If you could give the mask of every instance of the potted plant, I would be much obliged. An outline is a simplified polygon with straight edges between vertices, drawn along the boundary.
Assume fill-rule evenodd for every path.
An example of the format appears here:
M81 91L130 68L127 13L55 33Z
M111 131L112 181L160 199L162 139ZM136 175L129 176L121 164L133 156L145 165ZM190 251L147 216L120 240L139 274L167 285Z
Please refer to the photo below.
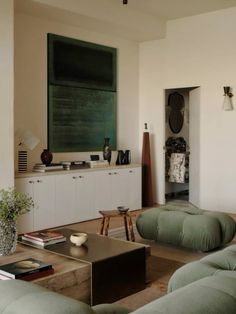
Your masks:
M17 236L16 221L19 215L26 213L34 207L34 203L32 198L24 193L18 192L13 188L7 190L1 189L0 192L0 255L8 255L14 252L16 248Z

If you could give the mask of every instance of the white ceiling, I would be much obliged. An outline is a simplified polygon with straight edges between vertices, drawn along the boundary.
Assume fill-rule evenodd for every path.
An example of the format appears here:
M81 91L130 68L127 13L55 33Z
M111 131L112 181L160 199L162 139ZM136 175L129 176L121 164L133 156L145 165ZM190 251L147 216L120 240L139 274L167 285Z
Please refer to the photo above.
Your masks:
M123 5L123 0L15 0L15 8L16 12L22 12L65 23L92 30L122 37L137 41L144 41L164 38L166 29L166 20L181 18L188 16L209 12L236 6L236 0L128 0L128 5Z
M128 0L127 8L136 10L148 14L152 15L156 17L162 17L167 20L176 19L180 18L209 12L223 9L231 7L236 6L236 0ZM123 0L106 0L115 5L123 5Z

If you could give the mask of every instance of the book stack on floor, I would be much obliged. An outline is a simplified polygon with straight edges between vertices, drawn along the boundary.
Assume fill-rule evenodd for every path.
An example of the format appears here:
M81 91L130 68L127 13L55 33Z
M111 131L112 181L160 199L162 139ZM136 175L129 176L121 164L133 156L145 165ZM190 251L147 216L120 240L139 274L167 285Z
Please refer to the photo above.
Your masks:
M42 231L40 232L34 232L26 233L23 235L21 237L22 240L27 242L30 244L35 244L43 247L47 247L46 246L66 241L66 237L63 236L60 232L54 231Z
M48 165L47 165L40 163L36 163L33 168L33 172L46 172L56 170L63 170L63 164L59 163L52 163Z
M5 264L0 266L0 280L19 279L23 280L28 281L34 280L45 276L53 274L54 272L52 265L44 263L44 262L37 260L33 258L29 258L22 260L11 263Z

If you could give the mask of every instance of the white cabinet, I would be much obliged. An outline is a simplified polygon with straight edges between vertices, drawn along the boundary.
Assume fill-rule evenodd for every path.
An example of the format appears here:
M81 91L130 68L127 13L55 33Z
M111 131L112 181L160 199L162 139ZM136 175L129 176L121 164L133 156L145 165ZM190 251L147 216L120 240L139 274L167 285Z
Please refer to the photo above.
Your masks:
M119 206L126 206L133 210L141 208L141 166L136 168L115 169L107 171L97 171L95 179L96 180L95 189L95 217L100 217L99 210L115 209Z
M55 175L55 225L58 226L69 224L73 222L73 209L75 201L75 182L74 175L68 174L63 174L61 175Z
M88 220L94 218L93 211L94 180L94 176L92 172L90 173L84 172L78 173L57 175L55 177L55 214L56 216L55 221L57 226Z
M141 167L135 167L137 168L128 169L127 172L127 183L126 183L129 188L128 189L128 199L127 203L130 210L141 209L142 207L142 191L141 172Z
M94 173L90 172L84 172L76 175L76 185L75 194L76 192L75 200L75 204L73 212L73 221L77 222L92 219L94 219L94 200L95 186Z
M35 206L30 212L26 214L21 216L18 222L18 233L33 231L31 230L38 230L55 226L54 205L54 178L51 176L46 176L42 177L21 178L17 178L15 182L16 189L21 192L29 194L34 200Z
M19 217L19 233L55 227L75 223L100 217L99 210L109 210L114 209L118 206L127 206L132 210L141 208L141 167L111 167L104 169L94 169L83 171L64 171L42 175L16 178L15 185L17 190L29 194L34 200L36 207L28 213Z

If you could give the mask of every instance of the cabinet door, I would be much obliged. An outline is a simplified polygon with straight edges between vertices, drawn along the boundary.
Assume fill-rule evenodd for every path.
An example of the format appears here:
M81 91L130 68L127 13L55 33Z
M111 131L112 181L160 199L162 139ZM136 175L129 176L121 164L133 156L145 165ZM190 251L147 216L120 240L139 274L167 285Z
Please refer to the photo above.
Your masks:
M112 175L112 171L102 170L103 171L98 171L94 172L95 187L94 200L94 217L97 218L102 216L99 213L100 210L108 210L112 209L112 200L111 189Z
M34 215L34 230L46 229L47 228L54 227L55 225L54 205L55 197L54 182L55 176L49 175L50 176L35 177L33 186L34 188L34 200L35 204Z
M16 179L15 182L16 190L20 192L26 193L32 197L34 201L35 206L30 212L23 215L19 217L18 222L18 232L23 233L43 229L55 226L54 217L54 176L41 176L43 177L20 178Z
M127 182L129 189L128 187L129 192L128 197L128 208L129 206L130 210L141 209L142 207L142 200L141 181L141 167L136 167L138 168L133 168L127 169Z
M94 177L94 173L90 173L84 172L79 174L78 173L76 180L76 194L75 198L74 215L74 222L78 222L87 220L95 218L94 217L94 200L93 202L94 196L94 190L95 184Z
M113 209L115 209L119 206L124 206L128 207L129 191L129 186L127 180L127 169L120 169L112 171L111 180L111 191L112 201L111 205Z
M72 223L74 222L74 208L75 204L76 186L77 175L68 174L64 174L62 175L56 175L55 178L55 221L57 226L59 226Z
M29 212L18 217L17 222L17 229L19 234L23 233L28 232L34 231L34 209L31 209L30 212ZM34 183L34 179L24 178L17 178L15 181L15 187L18 192L26 193L34 199L33 190Z
M127 173L126 169L115 169L107 171L96 171L95 188L95 217L101 217L98 210L110 210L115 209L119 206L127 206L128 197L127 182L126 173Z

